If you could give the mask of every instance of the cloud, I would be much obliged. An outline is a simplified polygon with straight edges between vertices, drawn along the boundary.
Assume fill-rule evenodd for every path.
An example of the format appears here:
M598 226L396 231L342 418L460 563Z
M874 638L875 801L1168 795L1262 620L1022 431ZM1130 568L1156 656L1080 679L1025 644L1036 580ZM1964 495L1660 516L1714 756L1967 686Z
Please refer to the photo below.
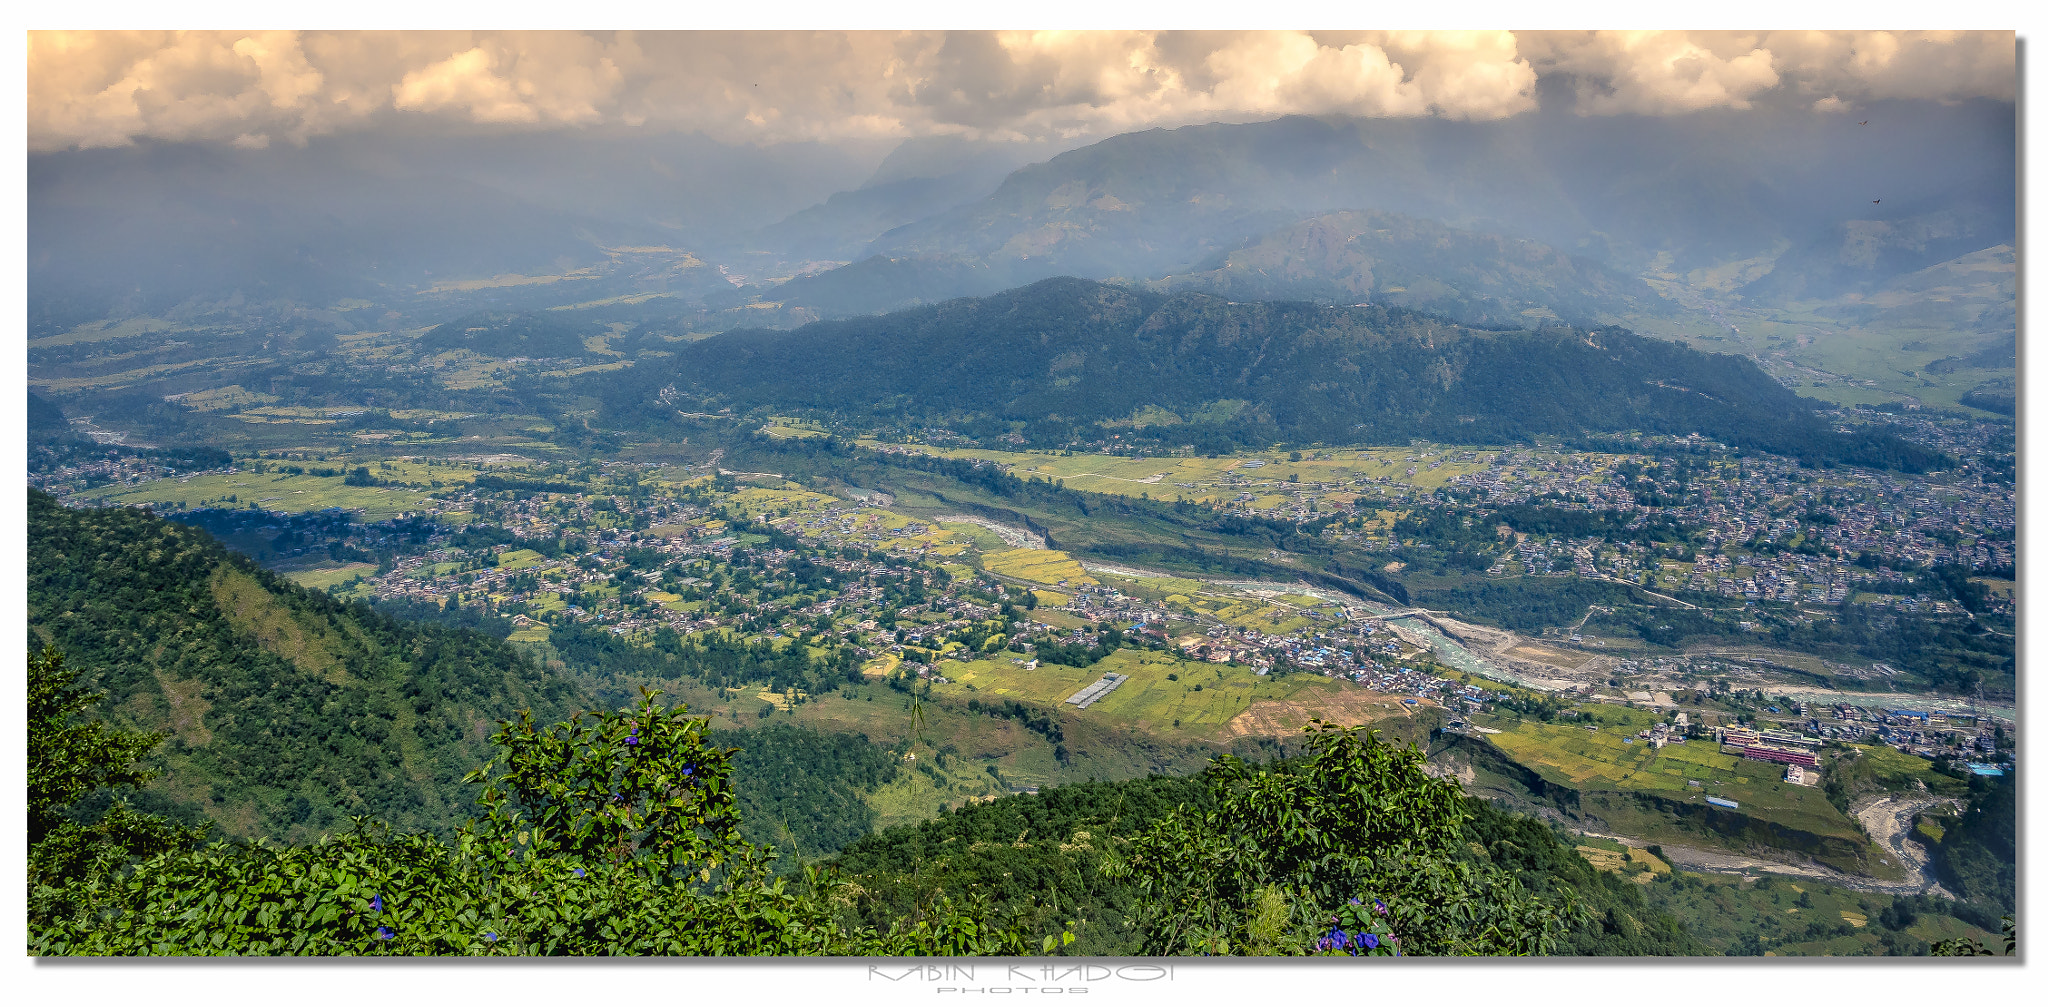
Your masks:
M1749 108L1756 102L1781 98L1824 111L1846 110L1855 100L1910 99L1949 101L1978 97L2013 101L2017 87L2015 38L2012 32L1808 32L1526 32L1517 38L1541 72L1566 76L1572 80L1578 111L1584 114L1666 114L1710 108Z
M1771 52L1753 44L1750 36L1697 33L1632 31L1591 33L1581 39L1567 39L1555 49L1555 66L1573 73L1577 81L1578 110L1590 114L1636 113L1648 114L1722 107L1749 109L1752 100L1780 83Z
M218 141L253 147L375 125L395 117L425 117L517 130L606 126L700 131L725 140L751 142L954 134L1001 138L1043 138L1295 113L1492 119L1533 110L1539 75L1566 77L1582 114L1661 114L1779 102L1827 110L1885 98L2014 98L2016 81L2012 33L1326 32L1133 32L691 32L683 33L427 32L39 32L29 34L29 143L32 151L125 144L141 138Z

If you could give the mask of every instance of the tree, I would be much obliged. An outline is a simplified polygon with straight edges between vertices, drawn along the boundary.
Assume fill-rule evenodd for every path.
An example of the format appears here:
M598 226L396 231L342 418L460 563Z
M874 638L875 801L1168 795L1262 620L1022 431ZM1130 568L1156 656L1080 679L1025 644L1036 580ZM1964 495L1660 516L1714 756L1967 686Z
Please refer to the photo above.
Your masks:
M1376 733L1316 721L1304 729L1308 755L1301 761L1254 768L1229 755L1217 758L1208 771L1214 807L1198 815L1182 806L1132 842L1110 873L1136 881L1147 954L1391 954L1526 955L1546 953L1579 910L1569 889L1555 902L1534 896L1497 866L1465 862L1457 856L1467 815L1458 784L1427 775L1419 750L1382 743Z
M77 683L58 650L47 647L28 656L28 748L27 813L29 834L28 907L31 929L89 914L108 880L134 859L193 845L206 833L159 817L137 813L119 800L89 824L67 815L69 806L105 788L135 788L154 776L138 762L162 740L162 735L119 731L97 720L79 721L78 717L98 705L103 695Z
M52 922L31 929L31 953L85 955L555 955L1018 955L1035 948L1018 928L997 922L983 904L932 897L884 931L847 923L866 893L815 869L796 879L773 876L769 855L741 839L730 780L732 750L709 744L705 720L661 705L655 691L645 690L636 706L538 728L527 715L501 723L492 740L506 755L502 772L493 763L470 774L467 782L484 784L481 816L458 829L452 843L424 833L401 834L361 817L350 831L304 847L215 844L202 850L161 852L114 882L91 917Z
M1970 936L1962 936L1933 943L1929 953L1933 956L1968 957L1995 955L1997 952L1985 947ZM2005 955L2010 956L2016 953L2017 942L2016 937L2015 918L2009 915L2002 918L2002 926L2005 943Z

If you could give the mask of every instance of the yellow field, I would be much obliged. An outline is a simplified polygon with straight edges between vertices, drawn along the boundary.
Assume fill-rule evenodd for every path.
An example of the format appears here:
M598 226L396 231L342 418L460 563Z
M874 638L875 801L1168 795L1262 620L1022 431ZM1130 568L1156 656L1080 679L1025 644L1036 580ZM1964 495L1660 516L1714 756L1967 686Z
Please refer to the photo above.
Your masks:
M983 568L990 572L1048 585L1082 586L1098 584L1096 580L1088 575L1083 567L1065 552L1054 550L1039 550L1026 548L988 554L981 557Z
M1229 624L1275 634L1285 635L1310 625L1312 621L1303 616L1300 609L1292 605L1276 604L1254 597L1220 598L1209 596L1187 597L1182 604Z
M799 512L821 510L839 502L835 498L806 490L771 489L749 486L741 488L730 500L741 511L751 516L776 514L785 509L794 514Z
M1657 874L1669 874L1672 870L1669 864L1644 850L1631 848L1624 852L1610 850L1587 846L1577 846L1576 851L1597 869L1614 873L1626 873L1631 864L1646 868L1645 881Z

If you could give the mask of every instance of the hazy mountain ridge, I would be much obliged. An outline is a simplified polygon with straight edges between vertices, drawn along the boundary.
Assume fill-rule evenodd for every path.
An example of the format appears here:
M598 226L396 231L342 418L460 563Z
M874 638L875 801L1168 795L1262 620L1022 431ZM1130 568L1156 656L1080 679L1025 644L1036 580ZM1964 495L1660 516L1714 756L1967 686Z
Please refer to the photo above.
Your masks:
M1610 325L1633 315L1678 315L1679 307L1657 295L1645 282L1539 243L1447 227L1436 222L1372 211L1337 211L1290 224L1227 254L1212 268L1170 275L1140 285L1158 291L1199 290L1234 299L1372 302L1442 314L1463 321L1497 324L1539 324L1547 320Z
M1887 107L1883 131L1864 129L1844 117L1816 115L1757 121L1708 112L1670 120L1545 114L1487 123L1294 117L1249 124L1214 124L1120 135L1015 172L989 199L883 235L871 250L879 254L955 254L1054 260L1044 268L1088 275L1091 260L1113 260L1121 276L1155 275L1191 264L1220 246L1268 229L1251 222L1268 213L1294 219L1329 210L1364 207L1542 242L1632 272L1664 253L1686 269L1756 254L1778 242L1815 243L1854 220L1912 232L1912 218L1946 214L1951 230L1983 230L1985 248L2010 234L2012 169L1995 158L1969 159L1893 147L1917 138L1954 142L1980 119L2011 115L2011 106L1975 105L1944 118L1919 107ZM1857 188L1883 189L1897 210L1845 195ZM1920 266L1953 256L1920 249Z
M1744 358L1707 354L1617 329L1486 330L1396 308L1327 306L1300 302L1233 302L1200 293L1165 295L1062 277L994 295L872 317L810 324L794 331L740 330L687 345L670 360L642 364L622 380L589 388L615 412L650 412L687 397L707 407L817 410L855 417L898 416L973 428L981 434L1055 440L1079 424L1120 420L1144 410L1162 410L1185 423L1168 436L1183 443L1404 442L1414 436L1459 443L1513 442L1535 435L1628 430L1703 436L1805 457L1931 464L1931 454L1902 444L1855 443L1830 431L1803 401Z
M1882 131L1819 114L1756 121L1709 112L1674 120L1539 115L1494 123L1294 117L1248 124L1210 124L1119 135L1017 170L987 197L881 234L854 263L874 256L899 264L901 297L871 294L843 307L815 292L838 281L828 271L789 297L765 292L764 300L800 301L814 313L775 321L784 324L984 292L988 276L1015 285L1062 274L1189 287L1188 274L1213 271L1249 247L1280 239L1312 218L1343 211L1388 214L1475 235L1467 258L1408 242L1371 255L1376 272L1403 275L1403 303L1486 323L1532 314L1605 321L1693 314L1635 286L1635 273L1713 273L1753 262L1728 295L1760 307L1875 290L1896 277L2012 240L2012 173L1984 138L1965 128L2010 113L2010 107L1978 102L1948 119L1917 106L1882 106ZM1360 293L1359 263L1304 257L1287 270L1286 283L1217 276L1203 286L1231 296L1341 298ZM1515 248L1535 241L1585 264L1518 289L1488 290L1483 273L1512 274L1527 264ZM1947 157L1897 144L1947 143L1981 158ZM1874 201L1847 196L1860 188L1890 193Z

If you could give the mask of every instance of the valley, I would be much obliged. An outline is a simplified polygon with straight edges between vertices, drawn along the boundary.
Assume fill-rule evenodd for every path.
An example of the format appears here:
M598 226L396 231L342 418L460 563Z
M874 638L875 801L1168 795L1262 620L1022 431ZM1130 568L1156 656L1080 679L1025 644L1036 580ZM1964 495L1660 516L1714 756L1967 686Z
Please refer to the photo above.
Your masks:
M1629 451L1522 450L1424 444L1199 457L1015 451L842 441L868 473L835 462L829 433L787 418L757 434L736 423L713 462L549 462L520 455L387 455L371 463L360 442L243 457L224 469L153 479L144 460L56 468L43 479L85 501L149 505L210 530L309 587L396 613L485 629L602 698L654 683L735 732L782 723L868 739L895 752L894 779L860 791L876 829L1003 797L1092 780L1192 772L1216 752L1280 752L1311 718L1363 724L1424 745L1468 786L1586 833L1667 846L1690 869L1802 874L1879 892L1934 889L1884 821L1861 822L1818 785L1786 786L1776 769L1714 744L1716 730L1824 706L1821 781L1891 748L1915 752L1887 778L1838 788L1866 804L1896 785L1962 793L1924 759L1967 761L1930 733L1893 728L1896 703L2011 720L1995 698L1941 697L1838 645L1808 653L1791 633L1868 610L1934 622L2010 618L1998 607L1860 589L1945 546L1887 534L1888 564L1834 566L1848 586L1828 598L1790 586L1748 599L1693 572L1720 562L1767 572L1742 509L1708 504L1719 534L1695 532L1693 501L1770 501L1816 476L1760 458L1698 463L1670 484L1656 479L1654 440ZM1091 540L1073 541L1059 503L1120 501L1297 528L1314 521L1318 535L1280 550L1216 539L1243 572L1105 559L1102 534L1143 534L1147 510L1094 521ZM1548 553L1575 554L1506 524L1458 574L1425 551L1471 547L1430 537L1469 486L1492 488L1503 521L1519 522L1531 503L1574 494L1580 523L1645 497L1685 516L1648 534L1648 549L1599 533L1561 570ZM1893 499L1836 469L1800 513L1813 543L1833 552L1858 543L1857 512L1832 501ZM1360 586L1419 598L1478 599L1481 607L1365 597L1322 571L1377 552L1380 578ZM973 472L998 473L1058 493L1045 502L975 484ZM1533 585L1577 583L1609 592L1554 610ZM1066 700L1108 674L1120 685L1082 710ZM1672 638L1636 628L1683 612L1695 628ZM1782 642L1741 643L1738 622L1774 625ZM1690 715L1661 753L1640 737ZM1655 536L1675 535L1693 561L1672 562ZM1519 602L1489 602L1486 585L1513 585ZM1704 808L1707 795L1735 801L1741 812Z
M791 33L781 38L621 32L496 42L345 74L335 37L280 33L162 66L261 69L245 94L176 99L131 65L135 115L233 119L195 132L112 122L31 148L25 345L33 755L32 953L1207 954L1915 955L1998 946L2018 905L2021 575L2016 107L2006 33L1678 36L1499 33L1423 53L1428 36ZM102 115L126 91L45 110L31 93L33 137ZM30 39L47 67L101 43ZM1637 58L1673 77L1653 86L1616 69ZM1484 68L1452 95L1438 78L1452 64Z

